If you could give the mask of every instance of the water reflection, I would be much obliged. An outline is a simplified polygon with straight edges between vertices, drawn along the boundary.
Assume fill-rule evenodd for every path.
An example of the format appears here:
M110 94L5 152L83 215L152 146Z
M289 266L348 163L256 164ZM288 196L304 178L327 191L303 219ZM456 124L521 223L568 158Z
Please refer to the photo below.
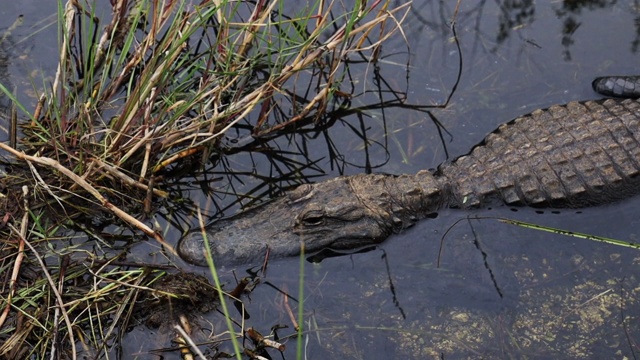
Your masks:
M13 25L0 31L0 83L4 87L5 91L0 91L0 107L1 129L0 142L11 137L11 144L15 145L15 126L12 126L12 116L15 120L16 114L12 115L12 111L15 107L11 99L6 92L7 91L15 95L16 91L16 87L12 83L11 76L9 69L13 61L19 55L17 43L14 39L14 32L22 24L23 20L22 14L14 21Z
M604 0L585 0L573 1L567 0L561 2L561 7L555 8L555 12L558 17L563 20L562 35L562 44L565 48L564 55L565 60L570 61L572 58L570 48L574 43L573 37L575 33L581 25L580 16L583 10L594 11L592 10L599 9L610 8L616 4L618 0L612 0L608 1ZM636 45L632 45L633 49L634 53ZM637 37L634 43L637 43L638 39Z
M555 14L562 22L560 30L561 36L561 43L564 48L564 61L572 61L571 47L575 44L575 34L582 24L583 19L582 16L585 11L592 12L595 10L610 9L618 4L617 0L566 0L552 4ZM507 0L496 2L499 9L498 15L497 30L495 39L496 43L496 47L494 51L516 32L521 29L531 26L536 19L536 2L532 0ZM640 28L637 16L632 26L635 28L636 37L631 44L631 51L636 54L640 40ZM487 2L481 1L469 11L476 12L479 19ZM470 14L466 11L465 16Z

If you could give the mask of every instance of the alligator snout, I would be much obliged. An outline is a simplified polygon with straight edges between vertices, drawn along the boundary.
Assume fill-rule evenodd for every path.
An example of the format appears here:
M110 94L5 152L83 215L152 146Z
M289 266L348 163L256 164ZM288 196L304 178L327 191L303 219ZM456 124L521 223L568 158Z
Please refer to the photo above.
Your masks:
M316 252L324 248L347 249L380 242L390 234L393 228L393 222L387 221L386 211L375 211L373 204L364 204L358 193L362 193L358 187L364 182L376 183L383 188L386 184L383 179L393 180L393 176L377 175L379 181L371 181L371 176L356 175L349 177L341 177L313 185L307 184L298 187L283 197L261 206L246 211L228 219L219 220L206 229L206 235L197 230L188 234L177 245L178 254L186 261L198 265L206 265L206 245L210 248L215 264L246 263L259 262L269 252L270 257L294 256L300 254L303 244L306 253Z

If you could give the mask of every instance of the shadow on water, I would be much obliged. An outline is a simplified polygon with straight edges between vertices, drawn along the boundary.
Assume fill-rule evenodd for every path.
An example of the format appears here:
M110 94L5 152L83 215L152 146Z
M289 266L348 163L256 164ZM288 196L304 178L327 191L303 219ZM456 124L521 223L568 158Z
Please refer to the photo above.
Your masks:
M252 114L229 131L203 167L199 158L168 169L164 175L173 195L158 211L174 228L168 232L176 236L196 223L193 213L200 206L211 221L265 202L298 185L356 173L412 173L464 154L490 131L515 116L556 103L594 98L588 86L596 75L637 72L638 15L632 5L610 1L569 1L540 4L532 1L477 2L463 5L455 17L461 49L456 47L450 25L456 4L452 1L415 1L405 31L409 44L409 53L401 40L392 41L377 64L368 64L362 59L354 59L345 75L354 95L336 99L328 111L289 122L292 107L311 102L304 94L287 94L299 104L280 102L267 123L260 123L259 114ZM630 200L598 208L562 212L501 208L465 212L446 210L382 244L306 266L304 275L305 351L312 358L585 358L636 357L640 331L637 324L638 255L635 250L527 230L480 217L509 217L559 228L637 241L639 199ZM236 277L248 276L252 292L239 291L246 313L235 318L266 333L271 328L284 339L292 332L287 308L297 306L299 259L285 259L270 263L269 272L221 270L227 289L235 287ZM168 344L154 342L160 331L141 326L125 334L114 355L126 359L131 354L147 355ZM224 331L218 315L212 311L202 317L214 325L202 326L199 341L209 341L203 348L231 350L215 336ZM154 249L144 242L125 245L131 263L148 262ZM295 344L289 340L284 358L295 358ZM205 270L181 263L184 270L205 274ZM161 355L165 358L179 358L175 351ZM271 358L281 357L271 348Z

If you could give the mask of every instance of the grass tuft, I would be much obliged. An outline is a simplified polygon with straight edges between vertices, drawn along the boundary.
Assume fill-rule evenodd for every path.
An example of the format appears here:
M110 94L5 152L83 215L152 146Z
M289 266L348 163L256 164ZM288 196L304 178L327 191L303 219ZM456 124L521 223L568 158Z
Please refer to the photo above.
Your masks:
M13 158L8 161L16 172L2 177L2 184L11 195L0 199L4 211L18 220L1 222L10 225L7 239L0 242L0 272L6 285L0 289L0 358L100 357L117 347L128 327L135 323L135 303L152 295L158 299L177 299L182 295L153 287L167 275L167 269L147 264L127 264L120 259L128 249L113 247L113 242L88 232L98 239L90 250L67 238L68 246L58 249L51 240L60 236L70 224L84 228L82 219L94 220L111 213L123 223L152 238L169 254L176 254L160 233L139 220L168 199L170 178L205 166L213 153L219 152L221 135L238 125L249 126L253 138L269 139L291 129L322 125L327 113L339 110L348 111L354 89L347 68L353 57L373 63L380 59L382 43L399 32L410 5L409 1L394 8L391 1L355 1L355 6L344 8L341 3L320 1L308 5L278 1L206 1L196 5L187 1L170 0L155 2L142 0L114 1L110 19L78 1L58 1L59 62L52 85L40 95L37 104L19 104L10 87L0 84L0 89L21 113L21 133L16 146L0 145ZM238 357L241 352L232 324L228 325ZM221 283L214 287L222 296Z

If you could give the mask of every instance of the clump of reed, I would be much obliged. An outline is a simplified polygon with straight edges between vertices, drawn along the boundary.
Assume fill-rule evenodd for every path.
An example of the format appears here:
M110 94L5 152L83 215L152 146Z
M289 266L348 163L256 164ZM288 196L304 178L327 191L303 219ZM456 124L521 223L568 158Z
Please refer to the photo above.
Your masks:
M103 26L96 10L72 0L59 3L58 18L60 49L57 70L53 84L47 84L36 105L18 104L10 89L0 84L0 90L13 99L23 120L16 147L0 144L1 149L13 155L12 164L25 170L20 181L3 180L7 188L25 195L12 197L17 215L7 240L0 243L1 271L5 285L0 291L0 357L14 356L42 358L64 353L64 357L76 358L80 352L98 357L107 350L107 339L127 326L128 303L164 273L109 261L99 263L94 254L86 253L91 262L78 262L68 255L81 249L65 249L48 259L40 254L50 237L57 235L61 220L107 211L158 241L169 252L174 251L159 234L138 218L151 211L156 200L168 196L163 186L167 169L204 164L219 145L220 136L240 122L251 124L253 137L268 137L320 118L328 110L348 106L353 85L347 82L345 62L355 56L374 63L381 55L381 44L391 36L401 35L401 24L408 11L409 1L393 9L391 0L355 1L353 8L341 8L339 3L321 1L305 6L285 1L204 1L196 5L186 1L114 0L110 19ZM20 272L26 259L47 276L30 279Z

